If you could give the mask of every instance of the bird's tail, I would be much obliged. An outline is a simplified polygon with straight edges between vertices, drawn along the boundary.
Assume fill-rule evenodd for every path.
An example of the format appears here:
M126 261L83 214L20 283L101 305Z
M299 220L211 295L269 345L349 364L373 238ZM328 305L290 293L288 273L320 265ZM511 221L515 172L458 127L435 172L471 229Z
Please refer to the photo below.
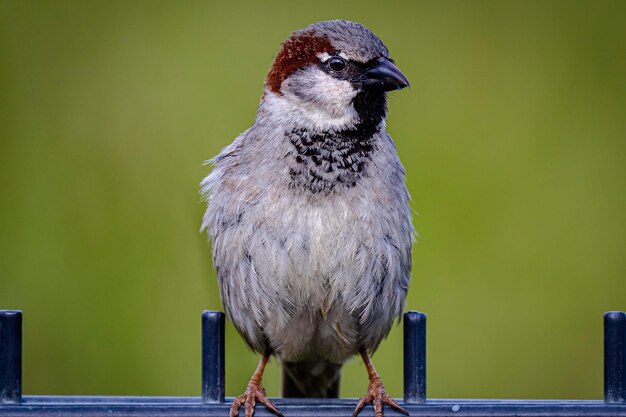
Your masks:
M283 374L282 395L286 398L301 398L306 397L329 398L338 398L339 394L339 389L341 364L332 363L321 359L320 360L299 362L283 362Z

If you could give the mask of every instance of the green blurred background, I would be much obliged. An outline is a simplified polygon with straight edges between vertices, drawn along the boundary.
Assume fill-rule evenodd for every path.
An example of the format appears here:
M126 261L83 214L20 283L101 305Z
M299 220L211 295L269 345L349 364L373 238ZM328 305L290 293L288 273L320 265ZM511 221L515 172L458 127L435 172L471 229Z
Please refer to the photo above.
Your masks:
M198 232L203 208L197 191L199 182L211 168L201 165L253 122L265 75L278 48L290 32L320 19L345 18L365 23L384 40L413 87L391 95L389 127L407 171L419 240L414 247L414 274L407 307L429 313L428 368L430 397L600 398L602 394L602 312L626 307L625 217L626 84L626 2L619 1L334 2L11 1L0 0L0 307L24 310L24 389L27 394L199 395L200 311L221 308L206 238ZM229 324L227 332L227 395L240 394L258 361ZM402 396L402 326L396 326L373 359L390 393ZM358 359L346 365L341 395L358 397L366 388L366 373ZM273 362L264 381L270 395L279 395L279 369Z

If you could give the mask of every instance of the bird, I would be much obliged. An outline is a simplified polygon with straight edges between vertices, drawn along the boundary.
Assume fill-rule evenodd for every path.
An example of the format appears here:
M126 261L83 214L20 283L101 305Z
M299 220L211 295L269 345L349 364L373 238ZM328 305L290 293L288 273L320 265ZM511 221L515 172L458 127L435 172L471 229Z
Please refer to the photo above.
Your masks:
M338 397L341 365L356 354L362 356L369 378L368 392L358 400L354 416L367 404L373 403L376 417L382 417L384 404L408 414L385 390L370 357L402 314L411 276L411 253L414 236L410 198L405 182L405 172L390 135L386 131L387 93L410 86L407 79L396 65L384 43L363 24L345 20L320 21L292 33L281 46L266 77L254 124L208 162L214 168L201 182L200 191L206 204L201 230L206 231L212 247L212 257L224 310L249 347L263 356L244 393L233 400L229 416L236 417L243 405L246 417L251 417L258 401L278 416L283 416L262 387L262 375L271 355L282 365L284 397Z

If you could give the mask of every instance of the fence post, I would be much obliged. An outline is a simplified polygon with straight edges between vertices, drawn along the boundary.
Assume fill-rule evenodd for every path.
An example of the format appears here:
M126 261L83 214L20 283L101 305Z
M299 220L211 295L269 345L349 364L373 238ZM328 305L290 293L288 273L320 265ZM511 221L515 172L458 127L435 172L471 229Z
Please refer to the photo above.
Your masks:
M619 311L611 311L604 314L604 399L606 403L626 403L626 313Z
M20 404L22 395L22 312L15 310L0 310L0 404Z
M215 311L204 311L202 315L202 403L223 403L225 399L225 318L224 313Z
M405 403L424 403L426 400L426 314L415 311L410 311L404 314L404 399Z

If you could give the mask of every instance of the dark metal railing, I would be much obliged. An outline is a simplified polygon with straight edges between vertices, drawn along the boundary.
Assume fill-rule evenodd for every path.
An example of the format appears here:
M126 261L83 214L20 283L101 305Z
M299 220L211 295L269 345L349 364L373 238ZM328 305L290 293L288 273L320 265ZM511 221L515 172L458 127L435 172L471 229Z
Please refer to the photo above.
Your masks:
M116 397L94 396L22 396L22 311L0 310L0 417L61 416L121 417L126 416L198 417L227 416L229 407L224 388L225 372L224 313L205 311L202 315L202 388L200 397ZM609 312L604 315L604 400L482 400L478 399L458 400L426 399L426 314L412 311L404 314L404 401L399 402L414 416L530 416L626 416L626 312ZM323 416L330 417L352 415L356 400L288 399L276 399L275 403L287 417ZM260 417L273 415L260 405L254 413ZM394 409L386 408L385 413L388 417L399 415ZM369 407L360 412L363 417L371 415L374 411Z
M20 403L22 398L22 311L0 310L0 404L11 403Z

